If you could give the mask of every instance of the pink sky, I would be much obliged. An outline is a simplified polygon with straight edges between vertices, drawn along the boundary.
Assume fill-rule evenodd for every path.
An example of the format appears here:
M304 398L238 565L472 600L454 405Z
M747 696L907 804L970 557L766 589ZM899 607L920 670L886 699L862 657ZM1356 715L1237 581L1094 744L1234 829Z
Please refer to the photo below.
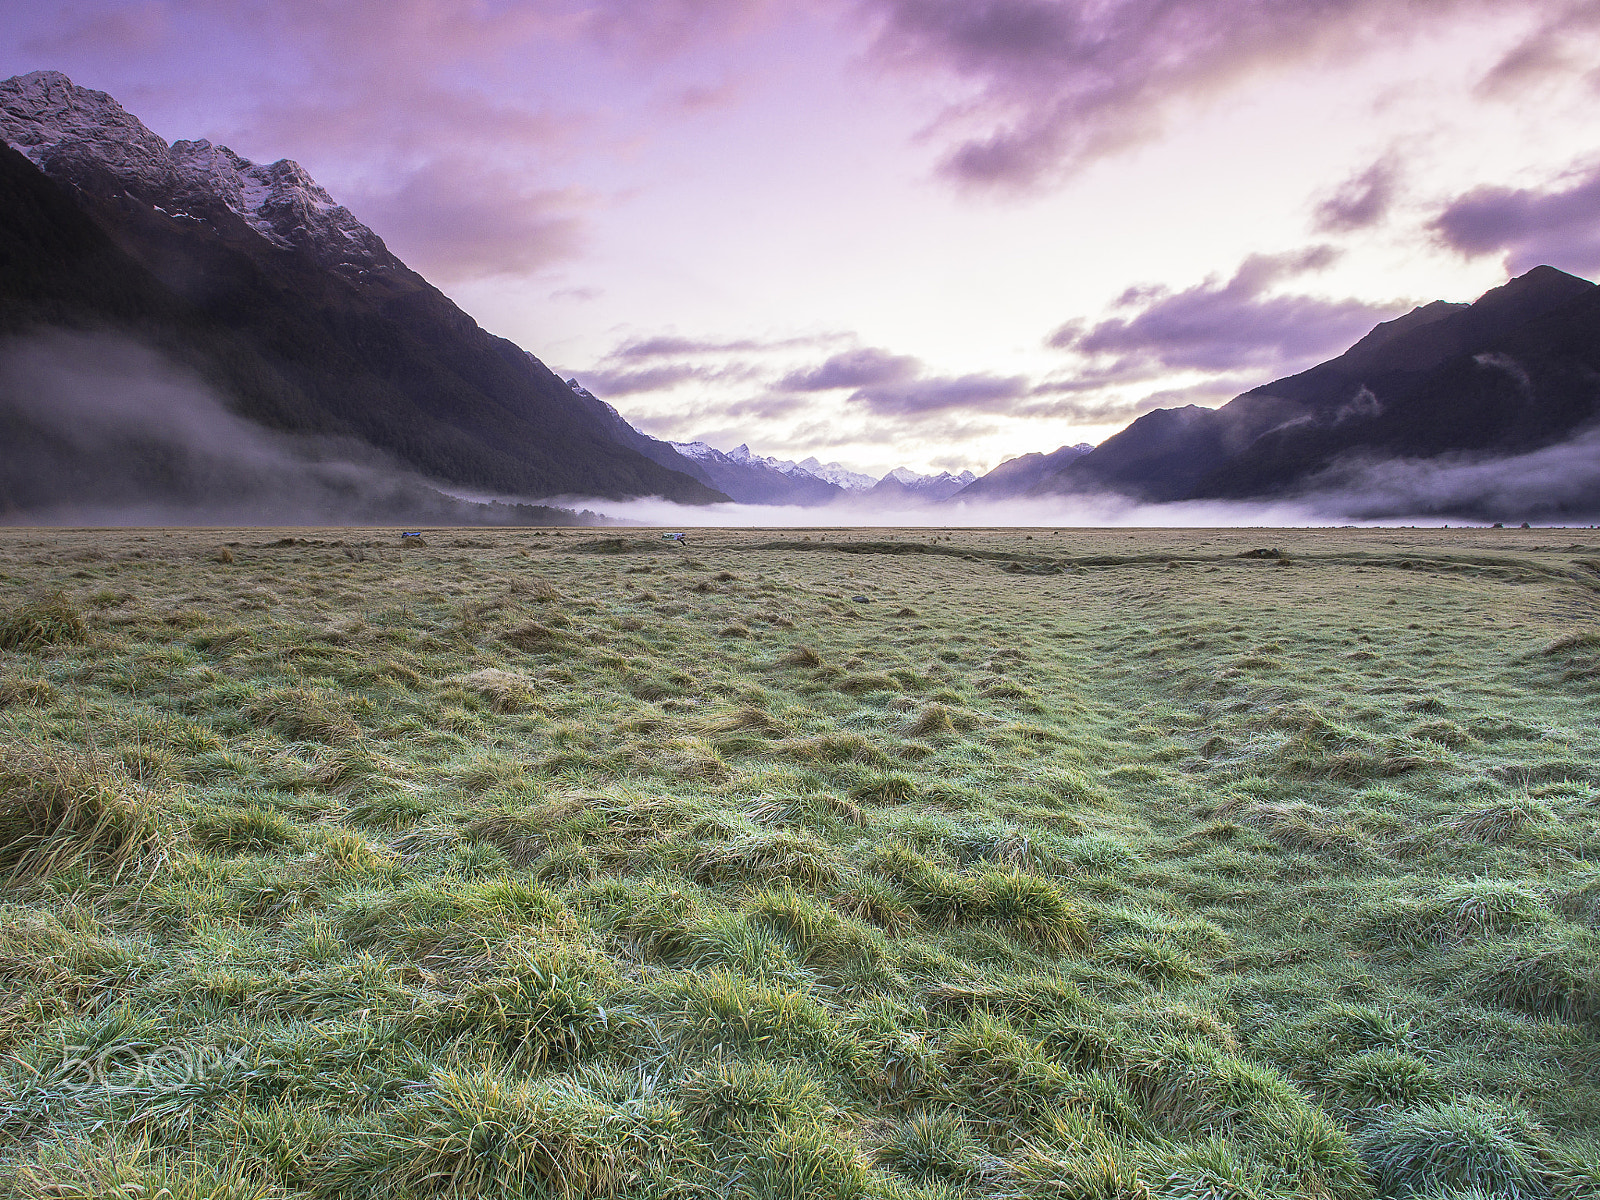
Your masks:
M0 35L0 77L49 67L111 94L166 139L208 137L260 162L292 157L482 323L582 381L652 434L869 468L988 468L1007 456L1105 436L1150 407L1223 401L1239 391L1337 353L1373 324L1430 299L1465 300L1540 261L1591 277L1600 271L1600 147L1592 130L1600 78L1600 4L1592 0L755 0L92 0L11 4Z

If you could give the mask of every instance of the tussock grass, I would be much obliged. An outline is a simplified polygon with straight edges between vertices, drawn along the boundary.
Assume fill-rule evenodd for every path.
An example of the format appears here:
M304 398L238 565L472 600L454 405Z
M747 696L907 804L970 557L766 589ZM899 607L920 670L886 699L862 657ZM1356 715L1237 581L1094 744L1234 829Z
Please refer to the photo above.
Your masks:
M104 757L8 739L0 750L0 869L14 881L46 878L75 865L116 876L124 869L154 854L159 847L154 804L149 794Z
M781 736L785 731L784 725L759 708L751 705L746 705L731 711L713 716L706 722L705 731L710 735L744 732L756 733L765 736Z
M688 872L697 882L724 885L743 882L767 882L786 881L813 889L835 886L841 877L840 866L830 849L808 833L780 830L748 835L730 841L710 844L698 852L688 864Z
M11 1194L21 1200L104 1200L109 1197L159 1197L163 1200L279 1200L290 1195L239 1158L208 1159L198 1154L157 1149L145 1138L100 1139L68 1138L40 1144L9 1182Z
M666 986L661 1010L674 1035L688 1044L714 1051L718 1055L774 1056L825 1065L833 1061L843 1048L841 1035L824 1008L798 990L754 982L722 968L682 974Z
M1516 837L1530 824L1548 819L1549 813L1536 803L1524 798L1509 798L1463 813L1444 822L1442 827L1463 838L1492 845L1504 843Z
M283 688L270 690L247 706L246 715L260 724L273 728L290 739L336 743L352 741L361 737L361 729L338 694L326 688Z
M780 753L800 763L832 764L853 763L869 766L886 766L891 759L884 751L859 734L844 732L834 732L803 739L791 739L780 743L774 748Z
M15 704L46 708L57 696L56 688L47 679L25 676L14 676L0 679L0 710Z
M967 1187L982 1183L987 1175L1001 1166L1001 1161L992 1157L956 1114L949 1112L919 1112L896 1125L877 1148L877 1160L896 1172L922 1182L944 1182L957 1187Z
M1394 1113L1373 1123L1360 1136L1360 1154L1382 1195L1419 1196L1447 1194L1446 1189L1479 1189L1491 1195L1535 1199L1552 1195L1551 1181L1541 1166L1543 1139L1539 1124L1521 1109L1472 1096L1446 1102L1426 1104Z
M921 737L953 736L956 731L955 719L950 711L943 704L933 703L922 708L906 726L906 731L910 736Z
M453 682L482 696L496 712L510 714L525 712L538 707L534 682L525 675L494 668L486 668L457 677Z
M546 954L518 963L515 972L471 980L440 1003L410 1014L410 1028L431 1038L447 1040L469 1034L475 1042L492 1041L512 1063L535 1068L554 1062L572 1062L605 1046L621 1013L609 1013L578 962Z
M33 651L60 644L86 642L89 637L89 626L82 612L64 592L54 590L13 605L0 613L0 650L17 651Z
M206 851L224 854L248 853L275 850L298 850L302 844L300 832L293 822L277 811L257 806L230 806L214 808L200 815L191 826L190 835L195 845Z
M861 804L892 805L908 803L917 796L919 789L916 782L902 773L873 773L862 778L851 790L851 799Z
M825 1090L810 1074L795 1065L737 1059L730 1061L712 1061L687 1073L677 1084L676 1095L686 1120L710 1134L743 1138L769 1132L788 1125L818 1121L828 1114L829 1106Z
M1424 944L1457 945L1492 937L1532 931L1550 925L1555 916L1540 893L1527 885L1492 879L1458 881L1430 895L1395 898L1372 906L1363 916L1363 935L1369 946Z
M514 649L531 654L552 654L562 652L569 643L564 633L539 622L529 621L503 632L499 638Z
M794 824L825 828L833 822L859 827L866 824L866 817L862 808L853 802L830 792L809 792L798 796L765 798L749 812L752 819L763 824Z
M601 1197L617 1194L671 1144L669 1117L651 1111L637 1116L607 1104L574 1080L558 1077L536 1081L487 1071L437 1073L418 1094L395 1113L389 1127L350 1135L319 1189L331 1194L379 1196L397 1187L419 1194L513 1198L537 1191L562 1198Z

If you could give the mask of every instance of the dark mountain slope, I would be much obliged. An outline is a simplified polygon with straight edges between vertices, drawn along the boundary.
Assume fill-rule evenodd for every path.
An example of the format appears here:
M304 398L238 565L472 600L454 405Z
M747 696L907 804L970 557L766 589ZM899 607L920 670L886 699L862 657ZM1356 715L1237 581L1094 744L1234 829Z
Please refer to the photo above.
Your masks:
M1025 454L1002 463L955 494L953 500L988 500L1008 498L1025 494L1044 480L1093 448L1085 444L1063 446L1050 453L1036 452Z
M1114 491L1153 502L1201 498L1258 498L1293 494L1315 476L1343 459L1430 458L1453 453L1510 454L1563 439L1599 414L1600 321L1594 284L1542 266L1488 293L1470 306L1434 303L1379 326L1337 359L1250 391L1214 411L1195 407L1151 412L1038 485L1037 493Z
M52 177L9 148L0 162L0 332L55 328L116 330L137 338L198 373L237 414L272 430L355 439L426 475L470 489L520 495L662 496L695 504L722 498L697 480L657 463L614 437L603 416L580 402L560 379L516 345L487 333L405 265L290 163L260 169L205 143L177 143L169 174L158 160L165 144L146 130L129 165L76 125L68 132L91 139L32 149ZM115 102L54 76L23 115L117 117ZM237 212L218 185L241 165L275 181L277 205ZM39 136L12 110L4 127L17 136Z

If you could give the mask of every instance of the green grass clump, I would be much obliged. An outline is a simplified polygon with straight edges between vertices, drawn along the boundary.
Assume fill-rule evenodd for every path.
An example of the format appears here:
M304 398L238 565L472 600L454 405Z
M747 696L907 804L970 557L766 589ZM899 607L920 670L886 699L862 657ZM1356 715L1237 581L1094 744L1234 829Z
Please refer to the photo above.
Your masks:
M158 846L154 805L148 793L104 758L56 747L10 742L0 753L0 869L13 881L44 878L77 864L115 876L124 868L154 853Z
M515 972L471 981L438 1004L412 1017L413 1027L430 1037L447 1040L468 1034L476 1043L493 1042L510 1061L529 1067L577 1060L603 1046L611 1036L615 1013L608 1013L579 964L546 954L519 964Z
M209 852L227 854L296 849L302 845L302 836L293 822L280 812L257 806L229 806L215 808L198 815L191 827L191 838L198 847Z
M1351 1056L1335 1064L1325 1075L1326 1082L1342 1092L1346 1102L1357 1108L1369 1107L1388 1108L1404 1107L1439 1096L1445 1088L1436 1071L1430 1064L1413 1054L1392 1050L1374 1050Z
M1425 1197L1453 1189L1481 1189L1489 1194L1523 1200L1541 1200L1552 1195L1551 1181L1542 1167L1545 1139L1538 1123L1520 1108L1472 1096L1400 1110L1373 1123L1359 1136L1360 1155L1382 1196Z
M199 1153L154 1148L146 1138L99 1139L65 1138L39 1145L9 1182L8 1194L20 1200L105 1200L110 1197L159 1197L163 1200L278 1200L287 1194L240 1157L209 1158Z
M718 1055L757 1055L796 1058L816 1064L829 1064L841 1050L843 1035L823 1007L799 990L753 982L736 973L721 969L685 973L668 984L661 1001L663 1016L681 1042Z
M535 1192L569 1200L616 1195L643 1178L651 1164L671 1158L673 1134L671 1117L655 1110L634 1114L608 1104L575 1080L558 1076L534 1080L485 1071L450 1071L437 1074L379 1128L350 1134L318 1187L325 1194L376 1197L395 1193L516 1198Z
M840 870L834 854L823 844L809 834L785 830L747 835L732 841L711 843L699 851L688 865L689 874L701 884L762 883L784 881L813 888L831 887L840 880Z
M959 1187L976 1185L998 1164L954 1112L918 1112L895 1126L877 1149L877 1161L900 1174L921 1182L943 1182Z
M55 591L20 602L6 609L0 617L0 650L17 651L32 651L59 644L86 642L89 636L89 627L82 613L64 592Z
M674 1093L685 1118L695 1126L711 1134L744 1138L767 1133L787 1125L808 1123L824 1119L829 1109L826 1092L810 1074L796 1065L737 1059L730 1061L715 1060L689 1071L678 1083Z
M307 688L282 688L269 691L250 704L246 711L252 720L275 729L290 739L334 743L351 741L361 736L360 728L339 696L329 689Z

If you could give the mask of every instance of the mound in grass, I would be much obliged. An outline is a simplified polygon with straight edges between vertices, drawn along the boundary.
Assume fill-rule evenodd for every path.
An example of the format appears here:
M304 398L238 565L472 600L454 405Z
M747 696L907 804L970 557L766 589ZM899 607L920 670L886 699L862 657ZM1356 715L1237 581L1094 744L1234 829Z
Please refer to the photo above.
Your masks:
M998 1165L957 1114L947 1111L917 1113L897 1124L877 1149L878 1162L899 1173L921 1182L944 1182L959 1187L976 1185L982 1181L986 1171Z
M357 740L361 735L361 729L349 712L345 700L336 692L323 688L279 688L262 694L246 708L246 715L293 740L339 743Z
M0 870L13 880L47 877L70 866L81 865L115 875L125 867L156 851L157 841L154 807L147 793L110 762L97 756L15 742L0 746Z
M1361 1157L1381 1195L1404 1198L1437 1196L1454 1190L1479 1189L1492 1195L1523 1200L1544 1200L1554 1194L1543 1166L1545 1141L1541 1127L1522 1109L1491 1100L1471 1096L1395 1112L1371 1124L1358 1139Z
M763 1060L736 1060L728 1061L713 1060L688 1072L677 1086L677 1100L686 1118L698 1128L713 1135L745 1136L766 1133L793 1122L815 1122L826 1116L829 1108L823 1088L805 1070L793 1065L782 1065Z
M149 1137L108 1139L65 1138L40 1144L8 1181L6 1194L20 1200L103 1200L107 1198L158 1197L162 1200L273 1200L286 1194L265 1179L237 1155L209 1161L197 1154L151 1147Z
M89 635L88 623L76 606L64 593L57 591L36 597L14 606L0 615L0 650L31 651L58 644L85 642Z
M508 714L524 712L536 706L534 681L521 674L494 668L485 668L458 677L454 682L482 697L497 712Z
M480 1069L437 1073L379 1128L359 1130L349 1135L318 1189L328 1195L379 1197L395 1194L503 1198L543 1195L570 1200L618 1195L678 1157L679 1132L675 1115L660 1105L631 1110L609 1103L574 1079L557 1076L532 1079Z

